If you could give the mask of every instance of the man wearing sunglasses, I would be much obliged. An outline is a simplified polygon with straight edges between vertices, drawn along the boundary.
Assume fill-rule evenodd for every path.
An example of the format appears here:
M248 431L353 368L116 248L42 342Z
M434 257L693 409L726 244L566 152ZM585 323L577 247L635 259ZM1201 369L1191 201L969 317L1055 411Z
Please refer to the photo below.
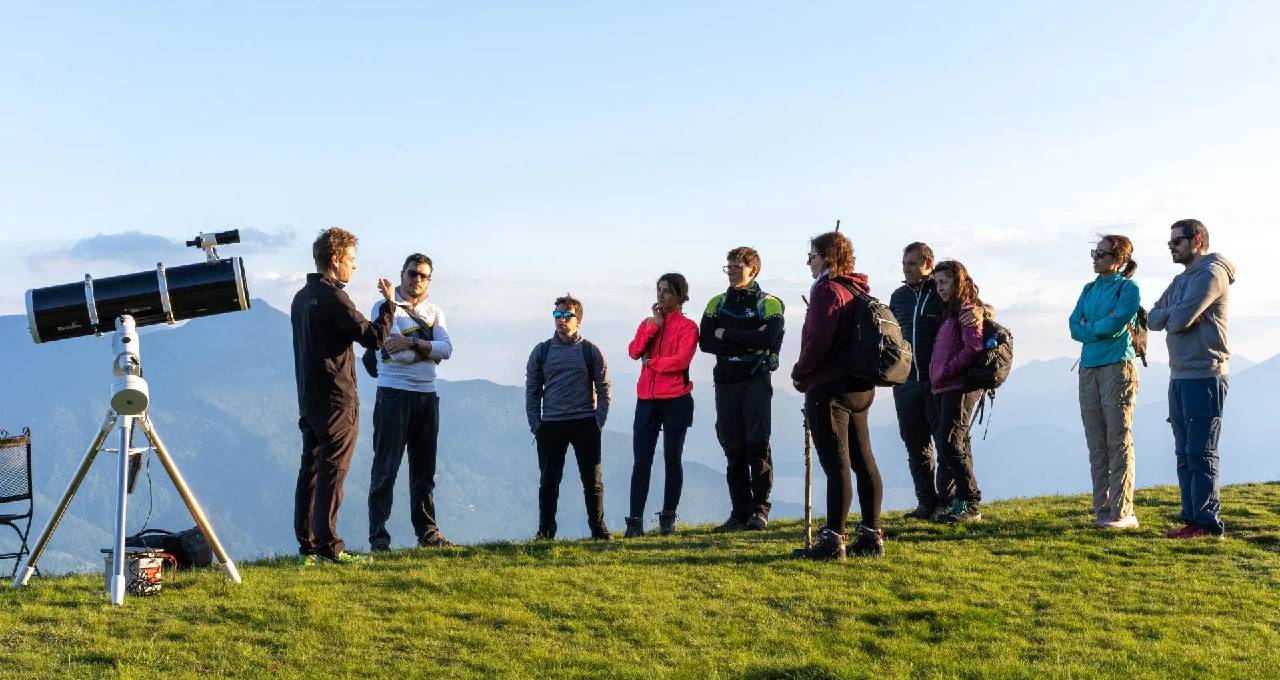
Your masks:
M769 501L773 480L769 440L771 428L771 373L778 368L778 356L784 333L784 307L781 300L762 291L756 280L762 262L756 250L741 246L728 252L727 263L722 269L728 278L729 289L709 300L700 323L699 349L717 356L713 372L716 407L716 432L727 459L726 475L732 508L730 516L716 531L758 530L766 527L771 506Z
M377 371L377 394L373 419L373 455L369 493L369 540L372 551L389 551L391 539L386 524L391 512L395 482L403 455L408 450L410 517L418 547L447 547L453 544L441 534L437 524L433 499L439 426L439 403L435 384L437 365L451 356L452 346L441 309L427 299L434 266L429 256L414 252L403 263L400 284L395 291L396 304L391 333L382 345Z
M526 365L526 410L530 428L535 437L540 471L539 492L539 525L535 538L550 540L555 538L559 489L569 445L573 447L583 488L589 527L593 540L612 540L605 521L601 461L601 431L605 424L611 399L606 360L599 348L578 333L583 311L582 303L569 293L555 300L552 316L555 327L555 335L534 347Z
M1220 518L1218 440L1224 403L1228 389L1227 311L1229 287L1235 280L1235 267L1219 254L1209 252L1209 234L1204 224L1193 218L1173 223L1168 244L1173 262L1184 265L1184 272L1176 276L1152 308L1148 321L1150 330L1165 330L1170 363L1169 420L1173 429L1181 503L1180 520L1184 525L1167 533L1170 538L1223 537L1225 527Z

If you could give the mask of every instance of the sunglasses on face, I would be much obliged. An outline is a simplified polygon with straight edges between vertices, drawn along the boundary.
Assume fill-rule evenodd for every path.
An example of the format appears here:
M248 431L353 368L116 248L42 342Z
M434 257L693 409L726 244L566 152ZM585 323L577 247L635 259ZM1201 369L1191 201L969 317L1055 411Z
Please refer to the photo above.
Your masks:
M1176 237L1172 239L1167 242L1168 247L1173 248L1177 247L1181 242L1185 240L1189 240L1189 237L1182 236L1180 237Z
M552 315L553 319L568 319L573 318L577 315L572 311L567 311L553 310Z
M820 255L817 253L809 252L811 253L807 253L806 258L806 263L811 262L813 258L817 257Z
M425 281L430 281L432 277L431 274L425 274L420 272L414 271L406 271L405 274L412 278L421 279Z
M1095 249L1090 251L1090 255L1092 259L1097 260L1103 259L1105 257L1109 256L1114 257L1115 253L1108 251Z
M721 268L723 272L727 273L735 271L739 271L747 267L741 264L729 264Z

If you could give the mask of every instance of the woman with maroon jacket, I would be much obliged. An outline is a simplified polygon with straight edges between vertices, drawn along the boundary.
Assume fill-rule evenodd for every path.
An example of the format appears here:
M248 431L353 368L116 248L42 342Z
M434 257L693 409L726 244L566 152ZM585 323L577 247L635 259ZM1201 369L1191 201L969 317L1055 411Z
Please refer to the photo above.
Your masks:
M698 344L698 324L682 315L682 304L688 301L688 285L684 275L668 272L659 278L656 285L657 302L652 306L653 315L642 322L628 348L629 357L642 361L642 370L637 386L638 397L633 428L633 449L634 461L630 494L630 516L626 518L625 538L643 536L643 517L659 430L663 432L665 471L664 501L662 511L658 513L660 533L666 535L673 533L683 481L682 452L687 429L692 425L694 406L688 370Z
M982 396L982 390L967 389L965 379L966 372L977 360L984 347L982 331L984 306L978 296L978 288L961 262L949 260L936 264L932 277L943 304L942 323L938 330L930 363L933 397L938 417L935 426L934 440L939 443L939 462L946 466L955 483L955 496L949 508L940 508L931 519L936 522L954 523L980 521L982 517L980 510L981 495L973 470L969 429L973 409Z
M847 553L860 556L883 555L883 533L879 525L883 483L870 444L868 414L875 392L872 381L849 377L839 357L838 348L847 338L861 303L854 292L870 294L866 275L854 272L854 255L850 240L838 232L827 232L811 239L808 264L814 280L802 332L800 354L791 374L796 390L804 393L805 410L820 462L827 478L827 503L826 524L812 547L794 550L793 556L811 559L842 559ZM846 527L853 489L850 469L856 477L861 517L853 541L846 550Z

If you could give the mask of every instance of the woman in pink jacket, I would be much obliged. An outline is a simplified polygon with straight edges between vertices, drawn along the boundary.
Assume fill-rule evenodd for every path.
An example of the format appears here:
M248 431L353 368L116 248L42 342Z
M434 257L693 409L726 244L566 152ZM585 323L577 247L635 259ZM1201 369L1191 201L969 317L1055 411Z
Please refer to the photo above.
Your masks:
M983 349L982 323L984 311L983 304L978 296L978 288L961 262L949 260L938 263L932 274L939 296L943 302L943 321L937 334L930 363L932 393L937 415L934 438L939 444L939 462L946 466L956 485L956 494L950 507L934 512L933 521L951 523L980 521L981 494L974 476L969 429L973 410L983 391L966 388L965 373L977 360Z
M634 462L630 490L630 516L626 518L626 537L643 536L643 517L659 430L664 433L665 486L662 511L658 513L660 533L664 536L673 532L683 483L682 454L686 431L692 425L694 406L688 369L698 346L698 324L683 315L681 305L689 300L687 279L679 273L668 273L659 277L656 286L657 301L652 308L653 315L642 322L628 348L628 356L643 363L637 386L637 401L633 431Z

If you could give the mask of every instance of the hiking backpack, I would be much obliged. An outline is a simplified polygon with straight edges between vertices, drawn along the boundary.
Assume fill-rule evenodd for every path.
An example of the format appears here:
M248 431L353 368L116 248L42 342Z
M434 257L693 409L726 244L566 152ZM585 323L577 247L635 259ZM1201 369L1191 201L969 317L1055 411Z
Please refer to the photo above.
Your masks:
M849 337L842 349L838 351L838 359L850 377L869 380L880 386L893 386L905 383L910 374L912 362L912 348L903 337L900 327L890 308L874 297L857 290L852 286L837 279L830 279L850 292L855 301L862 301L856 307Z
M983 319L982 334L984 341L983 349L974 364L969 367L964 375L964 391L980 390L994 391L1003 385L1011 370L1013 358L1013 336L1010 330L987 317Z

